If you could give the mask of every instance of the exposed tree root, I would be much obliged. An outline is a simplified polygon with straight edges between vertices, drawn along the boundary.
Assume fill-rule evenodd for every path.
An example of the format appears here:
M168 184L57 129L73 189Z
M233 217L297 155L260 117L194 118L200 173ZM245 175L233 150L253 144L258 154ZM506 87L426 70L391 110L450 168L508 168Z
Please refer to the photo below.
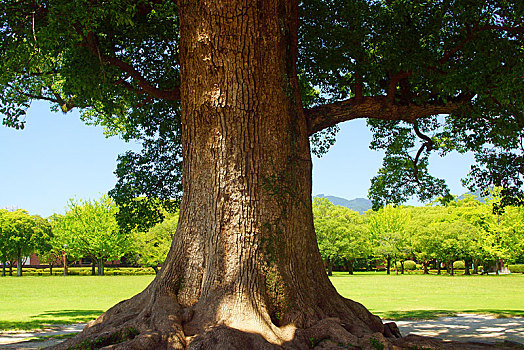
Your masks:
M54 349L113 349L117 350L140 349L187 349L196 350L219 349L259 349L263 350L284 349L448 349L487 349L492 347L487 344L446 342L442 340L412 335L402 338L395 323L382 324L378 317L372 315L361 305L346 299L341 299L348 310L340 313L342 317L325 317L316 321L310 320L304 323L311 325L303 328L285 327L261 327L260 331L249 331L233 328L223 322L207 326L194 335L184 331L184 324L190 321L195 323L193 310L181 308L173 295L157 288L154 282L145 291L130 299L119 303L95 320L89 323L79 335L51 348ZM510 343L496 348L505 349L515 349ZM280 337L281 341L275 341L275 335Z

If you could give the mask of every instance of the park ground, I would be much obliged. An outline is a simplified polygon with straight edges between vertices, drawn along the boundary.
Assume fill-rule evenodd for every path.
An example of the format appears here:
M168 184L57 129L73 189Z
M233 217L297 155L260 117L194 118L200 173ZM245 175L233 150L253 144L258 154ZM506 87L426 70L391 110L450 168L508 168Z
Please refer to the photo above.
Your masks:
M382 273L357 273L351 276L342 272L335 272L331 279L338 291L344 296L360 302L383 319L396 321L403 334L413 333L458 340L499 341L506 340L524 343L524 274L476 276L445 276L412 274L404 275L386 275ZM14 348L9 343L27 340L39 340L33 348L37 348L80 330L81 326L63 329L57 325L81 324L93 319L119 301L128 298L142 290L153 279L152 275L139 276L30 276L1 278L2 295L0 295L0 343L2 348ZM47 332L34 331L47 327Z

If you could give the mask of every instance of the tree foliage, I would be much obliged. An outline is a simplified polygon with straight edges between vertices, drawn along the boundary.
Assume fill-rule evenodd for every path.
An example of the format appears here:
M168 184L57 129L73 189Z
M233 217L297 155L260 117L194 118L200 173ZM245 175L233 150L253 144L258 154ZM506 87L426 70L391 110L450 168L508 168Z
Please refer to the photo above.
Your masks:
M52 237L51 227L48 221L37 215L31 216L27 211L19 209L14 211L9 211L2 209L0 211L0 262L5 263L9 262L11 267L16 260L17 266L17 275L21 277L22 271L22 258L28 257L31 253L45 252L51 249L49 243Z
M85 257L90 259L98 264L98 275L103 274L103 268L106 261L111 260L117 260L130 250L131 239L129 234L119 230L116 220L117 208L113 200L106 196L104 196L98 200L77 200L71 199L65 215L54 215L53 220L53 231L56 238L53 242L56 250L65 252L68 261L73 262Z
M312 128L311 137L315 154L323 154L335 141L338 122L365 117L374 133L371 149L385 149L384 164L371 184L370 195L376 209L387 203L402 203L415 194L422 202L438 196L450 196L444 181L431 176L427 170L430 151L445 155L451 151L474 152L477 163L465 181L471 189L483 189L493 186L503 186L503 204L521 204L523 192L523 108L524 72L522 46L524 4L518 0L504 1L496 0L473 2L466 0L419 1L305 0L300 6L298 69L303 103ZM0 110L5 125L23 129L25 111L34 99L49 101L55 110L67 111L78 107L85 122L103 125L109 134L119 134L126 139L136 138L144 141L143 153L127 153L120 157L117 173L119 180L111 195L120 207L119 222L123 225L149 227L161 220L163 208L174 211L180 195L180 75L179 52L180 32L176 2L123 0L107 2L75 1L5 1L0 2Z
M334 261L341 260L352 272L353 263L358 258L363 258L370 254L370 244L366 228L364 224L364 218L359 215L359 213L342 206L336 206L330 202L327 198L314 198L313 203L313 208L314 222L317 239L321 255L328 265L328 272L330 275Z
M169 250L176 231L178 220L178 213L174 214L168 214L163 222L157 224L145 232L135 231L133 237L133 252L137 257L136 262L142 266L151 267L158 273L158 268L164 261Z
M471 189L483 189L493 186L504 186L505 204L518 203L522 200L524 123L522 91L524 87L522 45L524 5L519 1L472 1L458 0L422 2L410 1L338 1L309 0L302 3L303 21L299 61L305 76L333 101L351 99L364 102L371 96L381 96L384 110L393 105L404 113L395 117L393 109L383 114L372 110L368 111L369 125L374 133L371 149L384 149L386 154L383 166L372 180L370 195L376 209L387 203L402 203L415 194L422 201L427 201L437 194L443 196L450 195L444 181L433 177L428 172L428 154L433 150L443 155L453 150L461 152L473 151L477 162L466 181ZM438 106L453 106L457 107L439 111ZM325 113L334 110L326 108ZM408 108L414 105L420 108Z

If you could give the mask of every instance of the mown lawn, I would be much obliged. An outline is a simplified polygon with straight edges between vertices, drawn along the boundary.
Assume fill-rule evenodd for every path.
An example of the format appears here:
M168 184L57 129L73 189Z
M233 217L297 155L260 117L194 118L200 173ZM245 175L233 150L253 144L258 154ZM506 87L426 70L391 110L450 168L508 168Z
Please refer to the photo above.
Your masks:
M482 313L493 314L499 317L524 316L524 274L469 276L457 275L453 276L441 275L387 275L383 273L360 273L350 276L346 273L335 272L331 280L341 295L361 303L374 313L384 318L391 319L404 319L417 318L426 319L446 315L452 315L458 313Z
M143 275L139 276L34 276L12 277L0 277L0 330L13 329L30 329L39 328L46 324L67 324L81 322L86 322L95 318L117 302L131 297L144 289L153 279L155 275Z
M524 275L478 276L460 276L386 275L382 273L360 273L350 276L346 273L335 273L331 280L342 295L362 303L374 313L384 318L392 319L413 318L429 318L463 312L489 313L501 316L524 316ZM35 329L47 324L65 324L90 321L119 301L129 298L144 289L154 276L42 276L6 277L0 278L0 330L15 329Z

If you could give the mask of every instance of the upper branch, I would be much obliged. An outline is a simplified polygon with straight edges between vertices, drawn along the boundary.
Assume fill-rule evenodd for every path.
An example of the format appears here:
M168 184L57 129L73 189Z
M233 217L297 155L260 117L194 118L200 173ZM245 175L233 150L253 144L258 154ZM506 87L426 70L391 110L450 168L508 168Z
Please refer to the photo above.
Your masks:
M421 139L425 141L421 146L418 151L414 160L413 161L413 171L415 180L419 185L420 183L418 176L418 163L421 155L425 148L429 153L433 148L433 140L426 135L422 134L418 126L418 122L415 120L413 123L413 129L416 135Z
M504 31L509 33L516 34L524 33L524 27L520 26L513 27L505 26L489 25L479 26L477 22L470 28L466 28L467 36L456 45L448 50L444 52L443 56L438 60L438 64L442 64L446 62L456 53L464 48L467 43L473 40L476 34L484 31L495 30Z
M364 97L360 99L351 98L346 100L319 106L305 110L305 114L308 119L310 127L309 134L311 135L328 127L332 127L339 123L344 121L362 118L370 118L386 120L406 121L412 123L418 119L432 115L453 113L470 101L471 96L467 95L461 95L450 101L449 99L447 103L437 102L433 102L420 105L413 104L399 105L388 102L387 96Z
M91 53L99 59L101 63L105 63L118 68L124 72L130 77L134 79L139 87L147 94L154 98L168 100L180 100L180 88L177 86L171 89L167 90L160 89L154 86L138 71L131 65L115 57L110 57L100 52L97 39L94 33L90 32L86 35L80 27L74 25L76 32L83 38L83 44L88 48Z

